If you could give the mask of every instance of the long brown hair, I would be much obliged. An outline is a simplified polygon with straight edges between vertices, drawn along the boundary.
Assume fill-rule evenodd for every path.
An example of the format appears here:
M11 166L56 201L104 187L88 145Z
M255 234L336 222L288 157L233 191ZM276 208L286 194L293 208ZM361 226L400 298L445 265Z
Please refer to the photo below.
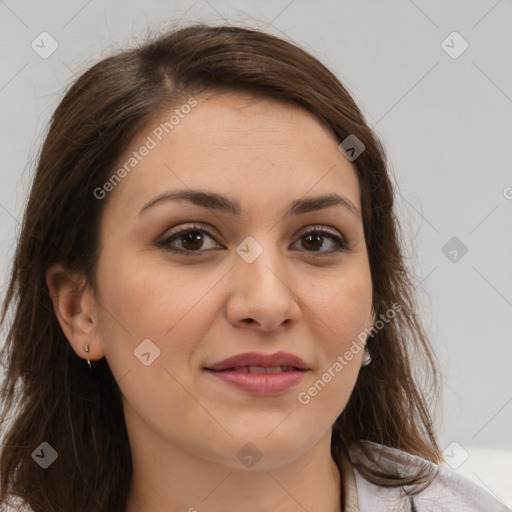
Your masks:
M393 192L383 149L347 90L321 62L294 44L261 31L232 26L209 26L200 24L169 30L163 35L98 62L73 83L55 111L39 157L2 310L2 325L10 305L14 313L1 354L5 369L1 423L4 436L0 460L0 501L16 496L35 511L124 512L132 476L131 456L118 386L105 359L95 362L91 374L86 363L73 352L56 319L44 272L57 261L85 276L85 283L96 289L95 270L99 254L99 224L107 199L99 201L92 192L108 180L117 161L138 132L159 113L205 91L241 91L298 104L315 115L341 142L352 133L366 148L354 162L360 184L365 235L373 285L373 309L378 319L398 302L402 309L367 341L373 362L362 369L348 404L333 426L331 453L339 467L341 449L367 440L406 451L437 463L441 460L426 396L422 392L412 367L413 357L435 397L438 384L435 359L429 342L415 312L414 284L402 256L400 228L393 209ZM421 482L424 474L388 475L374 468L358 466L366 479L378 484L398 486ZM45 471L32 461L32 452L44 441L58 452L58 460Z

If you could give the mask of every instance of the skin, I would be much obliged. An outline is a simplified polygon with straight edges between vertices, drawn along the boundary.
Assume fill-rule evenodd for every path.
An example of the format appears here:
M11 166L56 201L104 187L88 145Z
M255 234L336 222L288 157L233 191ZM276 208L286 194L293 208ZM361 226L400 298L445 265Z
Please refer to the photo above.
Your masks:
M296 106L236 93L209 98L198 96L198 105L108 194L101 224L101 251L97 270L98 290L78 290L79 279L59 264L47 270L47 280L59 321L72 347L81 358L95 360L106 357L120 388L133 459L134 477L127 512L211 511L244 510L250 504L251 511L339 511L341 476L330 454L331 426L347 404L361 367L362 350L305 406L296 397L311 386L345 352L360 333L373 325L371 278L361 219L339 206L284 218L289 201L335 192L349 200L361 212L360 190L354 165L339 152L337 139L310 113ZM280 350L296 354L308 363L310 369L296 388L276 396L257 396L240 391L204 371L204 367L236 354L253 351L269 354ZM163 201L138 215L140 208L162 192L189 188L215 192L240 202L241 216L211 210L183 201ZM171 244L177 249L196 251L196 256L179 255L157 245L176 227L188 227L197 222L214 236L203 233L203 244L186 242L178 235ZM337 244L325 234L318 243L307 241L305 236L316 226L331 228L349 243L350 251L334 252ZM236 247L249 235L262 247L263 253L250 264L237 254ZM143 339L151 339L161 354L147 367L133 353ZM146 141L148 134L170 115L166 113L143 129L120 161L120 165ZM245 467L236 454L249 442L262 457L252 467Z

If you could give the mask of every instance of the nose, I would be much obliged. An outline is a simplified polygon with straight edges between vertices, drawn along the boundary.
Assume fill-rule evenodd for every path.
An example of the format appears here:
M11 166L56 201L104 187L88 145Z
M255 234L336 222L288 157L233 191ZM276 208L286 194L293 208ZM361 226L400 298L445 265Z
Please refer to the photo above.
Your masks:
M283 257L278 252L265 247L261 253L252 261L237 254L231 274L232 289L228 300L227 313L228 320L237 327L248 327L269 332L284 328L289 328L300 320L301 310L298 303L300 299L294 291L296 284L296 279L289 267L284 264Z

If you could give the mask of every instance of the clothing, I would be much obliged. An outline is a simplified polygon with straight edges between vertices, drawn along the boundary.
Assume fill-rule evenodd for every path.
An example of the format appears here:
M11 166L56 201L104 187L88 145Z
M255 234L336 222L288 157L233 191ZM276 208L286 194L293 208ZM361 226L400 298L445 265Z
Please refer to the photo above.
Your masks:
M428 487L413 496L408 495L404 487L384 487L373 484L363 478L353 463L360 462L371 465L360 448L356 446L341 450L342 473L345 496L345 508L343 512L512 512L505 505L478 485L453 471L400 450L383 446L369 441L360 441L367 447L378 462L378 467L394 474L405 474L417 468L426 466L430 469L432 476L436 475Z

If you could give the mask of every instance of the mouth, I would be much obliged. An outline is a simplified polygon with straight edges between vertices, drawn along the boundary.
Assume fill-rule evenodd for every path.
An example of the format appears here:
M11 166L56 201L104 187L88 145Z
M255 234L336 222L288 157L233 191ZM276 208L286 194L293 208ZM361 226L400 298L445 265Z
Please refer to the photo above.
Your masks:
M291 366L276 366L272 367L254 366L236 366L231 368L220 370L214 370L205 368L205 371L214 377L218 383L219 380L224 385L231 387L250 395L259 396L273 396L283 394L297 386L309 370L305 369L301 369Z
M248 373L277 373L281 371L305 370L309 369L307 364L298 356L287 352L280 351L272 354L267 354L256 352L251 352L238 354L212 364L207 365L207 369L216 371L233 370L245 371L246 367Z
M238 354L208 366L204 369L206 373L214 377L216 382L221 382L223 386L228 385L251 395L266 396L282 394L296 387L310 369L307 364L299 356L286 352L280 351L272 354L253 352Z
M255 374L275 374L284 372L297 371L308 371L305 369L303 369L292 366L275 366L271 367L247 365L248 366L236 366L229 368L221 370L216 370L208 368L205 368L206 370L216 372L237 372Z

